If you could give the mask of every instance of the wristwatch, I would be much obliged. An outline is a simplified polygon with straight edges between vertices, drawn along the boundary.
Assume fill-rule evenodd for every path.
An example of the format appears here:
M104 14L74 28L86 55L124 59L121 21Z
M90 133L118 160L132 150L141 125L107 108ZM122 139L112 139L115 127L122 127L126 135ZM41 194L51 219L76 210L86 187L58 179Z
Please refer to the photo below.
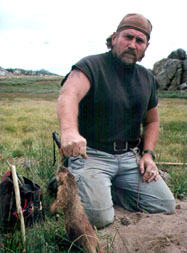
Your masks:
M144 150L142 153L143 155L147 153L152 155L153 160L157 159L156 158L156 156L154 152L150 150Z

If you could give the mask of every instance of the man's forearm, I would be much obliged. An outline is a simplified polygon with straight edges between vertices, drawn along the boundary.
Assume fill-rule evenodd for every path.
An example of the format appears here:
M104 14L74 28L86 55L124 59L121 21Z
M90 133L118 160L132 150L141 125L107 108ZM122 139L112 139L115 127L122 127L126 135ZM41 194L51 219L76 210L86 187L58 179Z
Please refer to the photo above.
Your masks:
M57 113L61 131L65 130L66 129L71 129L78 130L78 125L77 121L78 113L78 104L75 97L69 95L65 95L62 93L59 97L57 107Z
M150 123L145 126L144 127L144 145L143 149L145 150L149 150L154 151L158 138L159 134L159 122L154 122Z
M75 156L81 155L85 158L87 158L86 151L86 145L87 143L84 137L80 135L78 128L78 122L79 104L83 97L86 95L90 88L90 84L88 79L83 73L79 71L73 70L69 75L67 80L63 85L58 99L57 108L57 113L59 121L61 134L61 141L62 153L67 157L72 156L77 157Z
M160 125L158 113L158 108L157 106L151 109L147 112L145 121L143 127L144 142L144 146L143 149L145 150L149 150L154 151L154 149L156 145L158 139L159 133L159 123Z

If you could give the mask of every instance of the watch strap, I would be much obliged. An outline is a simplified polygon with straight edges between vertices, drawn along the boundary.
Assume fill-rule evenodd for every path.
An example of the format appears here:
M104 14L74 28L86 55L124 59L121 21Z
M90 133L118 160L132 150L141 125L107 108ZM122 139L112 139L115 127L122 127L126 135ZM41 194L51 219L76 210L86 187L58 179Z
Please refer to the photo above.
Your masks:
M156 158L156 156L154 152L150 150L144 150L143 153L143 155L147 153L152 155L154 161Z

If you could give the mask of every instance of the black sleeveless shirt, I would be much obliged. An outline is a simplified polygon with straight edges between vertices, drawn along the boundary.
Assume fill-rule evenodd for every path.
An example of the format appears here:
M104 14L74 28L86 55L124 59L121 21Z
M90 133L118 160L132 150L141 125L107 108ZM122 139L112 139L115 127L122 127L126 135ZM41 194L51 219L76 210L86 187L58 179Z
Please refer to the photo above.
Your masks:
M78 121L80 134L86 138L88 146L105 151L107 146L111 146L116 141L120 140L129 141L136 141L140 135L141 129L141 125L145 118L146 112L158 104L156 90L158 85L151 72L147 70L143 67L137 64L130 67L127 67L116 59L111 51L106 53L97 55L89 56L84 58L74 65L72 66L72 70L77 69L84 73L90 81L91 87L87 95L82 100L79 105L79 114ZM63 83L67 78L68 74L62 82Z

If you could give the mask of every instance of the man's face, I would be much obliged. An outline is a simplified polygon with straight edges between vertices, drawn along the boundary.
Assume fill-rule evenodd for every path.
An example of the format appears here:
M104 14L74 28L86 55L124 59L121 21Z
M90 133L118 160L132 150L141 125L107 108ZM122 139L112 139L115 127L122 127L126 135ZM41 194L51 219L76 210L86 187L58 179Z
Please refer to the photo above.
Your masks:
M138 61L142 59L146 50L148 46L147 38L145 34L137 30L133 29L127 29L123 30L119 33L114 33L112 39L112 43L113 47L112 51L117 58L122 62L127 65L131 65Z

